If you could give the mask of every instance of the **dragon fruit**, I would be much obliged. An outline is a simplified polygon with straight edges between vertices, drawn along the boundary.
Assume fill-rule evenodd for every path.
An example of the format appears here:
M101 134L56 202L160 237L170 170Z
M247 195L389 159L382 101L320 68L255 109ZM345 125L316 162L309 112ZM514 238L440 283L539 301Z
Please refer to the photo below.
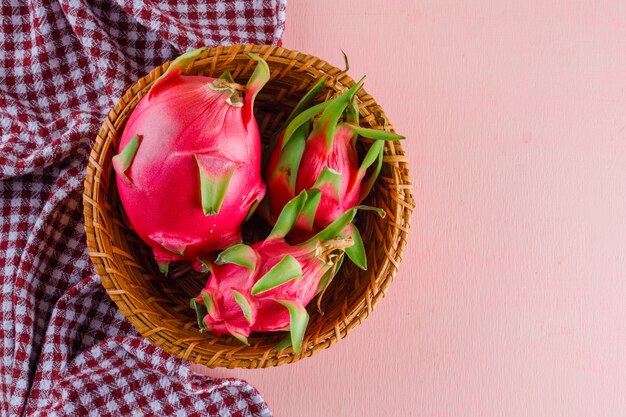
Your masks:
M254 210L265 194L265 186L261 177L261 151L259 130L253 114L253 106L256 95L269 79L269 69L267 63L257 55L249 53L249 57L257 62L256 69L245 87L235 83L227 72L220 78L182 75L203 50L199 49L185 53L172 62L168 69L155 83L130 116L119 144L119 154L113 158L113 166L116 172L119 194L132 228L152 249L160 270L167 274L170 261L183 260L194 262L195 269L204 269L203 262L210 257L212 251L225 248L241 240L241 225Z
M359 127L359 110L354 98L363 81L359 81L351 88L337 97L308 108L309 104L326 82L323 78L302 99L288 119L285 127L278 137L264 172L268 190L266 198L262 204L262 214L270 223L274 222L287 201L305 189L312 194L296 223L294 232L289 236L297 241L306 239L331 223L348 210L361 202L370 191L381 169L385 141L402 139L403 137L390 132ZM355 244L345 252L353 262L363 269L367 267L364 249L359 231L350 223L342 234L352 236ZM355 145L359 136L375 140L360 163ZM375 164L373 172L367 177L368 168Z
M341 238L337 236L353 219L359 206L349 209L328 226L310 239L298 245L290 245L284 239L311 197L309 192L304 191L286 204L269 236L264 240L249 246L242 243L236 244L221 252L214 263L210 265L211 274L205 287L197 297L191 300L191 307L196 310L199 325L202 330L208 330L218 336L228 333L246 344L248 336L254 331L291 331L288 340L296 353L300 352L304 334L309 318L305 306L318 294L323 293L340 266L345 248L353 245L349 238Z

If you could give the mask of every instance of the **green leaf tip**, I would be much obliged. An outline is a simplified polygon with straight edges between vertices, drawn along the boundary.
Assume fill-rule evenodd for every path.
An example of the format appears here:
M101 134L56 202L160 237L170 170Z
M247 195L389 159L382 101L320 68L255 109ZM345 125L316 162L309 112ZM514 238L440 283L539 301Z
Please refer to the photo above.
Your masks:
M283 208L274 226L267 239L284 238L294 225L297 220L300 213L304 207L307 199L307 195L306 191L303 191L288 202Z
M365 250L362 238L360 233L357 227L353 224L349 224L348 227L350 231L349 232L347 237L351 237L353 241L353 245L345 249L345 252L351 261L358 267L363 270L367 270L367 259Z
M177 74L181 74L187 70L191 65L206 48L202 47L197 49L188 51L175 58L170 64L167 69L152 85L148 94L148 99L152 98L161 87L173 76Z
M343 123L342 125L350 128L355 133L365 138L374 140L391 141L403 140L405 137L392 132L377 129L365 128L353 123Z
M340 192L341 177L342 177L341 173L327 166L322 170L322 171L314 184L312 188L315 188L321 191L321 187L326 186L330 186L333 190L338 200L340 196L339 192Z
M286 255L275 265L258 280L252 288L251 293L253 295L258 295L291 281L295 279L301 279L302 275L302 269L298 261L291 255Z
M121 151L120 153L112 158L112 163L113 167L117 174L126 177L125 172L131 165L133 161L137 151L140 144L140 136L137 134L131 139Z
M308 108L313 100L326 83L328 77L324 76L300 99L300 100L290 114L288 118L285 123L285 127L296 117L306 109Z
M299 354L302 348L302 344L309 319L309 316L306 310L302 304L296 301L282 300L275 300L284 306L288 309L290 317L290 326L291 344L292 344L294 353Z
M346 121L352 124L358 125L359 124L360 112L358 104L356 100L357 99L353 99L347 107L345 111L345 113Z
M211 268L211 263L207 260L203 258L199 257L196 257L197 261L201 264L203 268L200 272L205 273L210 272Z
M199 55L207 49L205 47L201 47L201 48L190 50L182 54L173 60L166 71L160 78L167 76L171 72L175 70L183 72L197 59Z
M257 199L256 199L251 205L245 218L244 221L248 221L253 215L255 213L261 202L261 200Z
M370 211L374 211L382 217L385 217L385 211L379 208L361 205L350 208L346 211L329 225L314 236L306 241L299 244L300 245L305 245L315 241L319 241L323 242L334 238L340 235L346 226L352 222L358 210Z
M208 328L204 322L204 318L207 314L207 310L204 304L198 302L197 298L191 298L190 301L190 307L196 312L196 316L198 324L201 330L207 330Z
M220 265L231 263L247 268L254 272L258 256L255 251L250 246L240 243L229 247L220 253L215 261L215 264Z
M322 132L326 140L329 149L333 142L338 123L346 108L353 100L356 93L363 83L364 77L362 79L349 89L334 99L328 101L328 105L324 110L313 128L315 132Z
M225 198L230 181L234 173L240 164L227 159L218 153L213 152L211 153L194 155L198 166L200 179L201 197L201 203L204 215L207 216L218 214ZM215 167L221 167L219 172L215 172Z
M290 141L282 150L279 155L279 160L274 173L277 175L282 175L287 176L287 183L291 192L295 193L296 184L298 171L300 166L302 156L306 146L306 141L309 133L311 121L307 121L297 129L293 134Z
M281 150L284 150L285 147L289 142L296 131L303 125L307 122L313 119L315 116L328 107L331 101L325 101L303 111L291 121L285 129Z
M157 262L157 265L160 272L167 276L169 272L169 262L165 263L161 263Z
M376 165L372 173L365 181L362 181L360 187L359 202L363 201L370 192L374 185L380 173L382 166L384 154L384 141L375 141L371 146L361 164L357 178L363 178L368 168L376 161Z
M200 294L207 312L211 317L215 318L216 311L215 310L216 307L215 302L212 295L208 293L203 290Z
M273 349L273 351L279 351L288 348L288 347L292 346L291 337L291 335L288 335L288 336L282 339Z
M270 78L270 70L266 61L257 54L250 52L246 52L246 55L257 62L257 65L246 86L247 94L246 99L251 110L257 94L263 88Z
M186 245L184 245L181 247L177 249L171 246L165 244L161 244L161 246L170 252L179 255L183 256L186 249Z
M384 142L380 141L375 141L370 147L360 166L359 171L360 173L364 174L367 169L378 159L380 154L384 152Z
M252 316L252 307L250 302L247 297L243 294L233 289L233 296L235 300L240 307L244 316L250 325L253 323Z
M238 340L243 344L245 345L249 345L249 343L247 337L242 333L235 330L233 330L229 329L230 334Z
M301 211L300 216L303 220L309 230L313 229L313 226L318 207L321 200L322 194L320 190L315 189L311 189L306 191L307 195L307 199L303 208Z

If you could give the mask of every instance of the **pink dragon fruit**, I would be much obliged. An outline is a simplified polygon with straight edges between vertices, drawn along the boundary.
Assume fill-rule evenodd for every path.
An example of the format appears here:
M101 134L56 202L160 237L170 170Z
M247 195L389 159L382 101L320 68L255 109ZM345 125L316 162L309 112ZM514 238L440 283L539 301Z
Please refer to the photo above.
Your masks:
M211 273L206 285L199 296L191 300L191 305L196 311L200 328L218 335L229 334L247 344L247 337L254 331L290 331L289 341L295 352L299 354L309 317L305 307L316 294L323 292L341 265L345 248L352 245L350 239L336 237L353 219L359 206L349 209L326 228L305 242L294 246L288 244L284 239L311 196L305 190L286 204L268 238L251 246L240 243L230 247L221 253L210 267Z
M266 166L265 175L268 191L260 212L272 224L286 203L303 190L308 190L312 195L296 223L294 232L290 236L296 241L305 239L330 224L347 210L359 204L369 193L381 169L384 145L384 141L404 138L391 132L359 127L359 110L353 98L362 84L363 79L344 93L333 99L306 109L326 81L321 79L303 98L290 116L286 125L279 136ZM350 223L343 234L353 236L355 246L345 251L351 260L361 268L366 269L365 253L358 230ZM375 140L360 164L355 146L358 136ZM376 163L371 174L367 176L367 169Z
M169 262L176 260L192 261L197 269L203 269L202 262L212 251L225 248L241 239L240 229L243 222L254 210L265 194L265 187L260 174L260 135L253 111L255 96L269 79L268 64L256 54L247 54L258 64L246 87L235 83L227 72L218 79L202 76L186 76L181 74L203 50L199 49L185 53L171 63L167 70L155 83L130 116L119 144L120 153L113 158L113 166L117 174L117 184L121 200L133 229L151 248L161 271L167 274Z

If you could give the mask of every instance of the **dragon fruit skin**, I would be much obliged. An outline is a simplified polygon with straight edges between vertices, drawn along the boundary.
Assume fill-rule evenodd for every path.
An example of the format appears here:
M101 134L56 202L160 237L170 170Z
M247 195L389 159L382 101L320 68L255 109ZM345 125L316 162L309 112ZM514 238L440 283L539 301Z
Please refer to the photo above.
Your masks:
M259 64L248 84L244 99L239 91L242 87L226 79L197 76L185 76L180 74L202 50L196 50L183 55L173 62L167 71L141 100L129 118L119 145L120 152L113 160L120 197L129 220L136 233L152 248L159 267L166 274L169 262L176 260L192 261L198 270L203 265L197 261L209 257L211 251L224 248L241 240L240 226L265 194L265 187L260 174L261 150L259 129L251 111L256 94L269 78L269 70L266 63L256 55L250 54Z
M211 266L211 275L200 295L190 301L196 311L201 329L206 329L218 336L230 334L247 344L247 339L251 332L289 330L291 343L295 352L299 352L308 320L308 314L305 307L317 294L322 294L340 267L345 249L353 244L351 239L336 237L354 218L357 208L350 209L334 222L311 239L298 245L290 245L283 239L292 227L311 194L303 191L285 206L273 230L266 240L251 245L237 244L223 251Z

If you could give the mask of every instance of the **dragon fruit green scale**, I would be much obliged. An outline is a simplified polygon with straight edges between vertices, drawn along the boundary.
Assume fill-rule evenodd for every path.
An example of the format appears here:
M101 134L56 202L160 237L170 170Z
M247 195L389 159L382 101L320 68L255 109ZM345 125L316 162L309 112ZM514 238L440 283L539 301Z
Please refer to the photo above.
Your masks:
M253 113L254 98L269 78L269 69L266 62L255 54L248 54L258 64L246 87L233 82L229 73L218 79L202 76L188 76L182 74L203 50L199 49L185 53L174 61L140 101L128 120L119 144L118 153L113 159L119 194L132 228L152 249L161 270L166 273L170 262L177 260L191 261L198 270L204 266L198 261L209 257L211 252L225 248L241 240L240 226L266 193L260 172L261 154L260 134Z

